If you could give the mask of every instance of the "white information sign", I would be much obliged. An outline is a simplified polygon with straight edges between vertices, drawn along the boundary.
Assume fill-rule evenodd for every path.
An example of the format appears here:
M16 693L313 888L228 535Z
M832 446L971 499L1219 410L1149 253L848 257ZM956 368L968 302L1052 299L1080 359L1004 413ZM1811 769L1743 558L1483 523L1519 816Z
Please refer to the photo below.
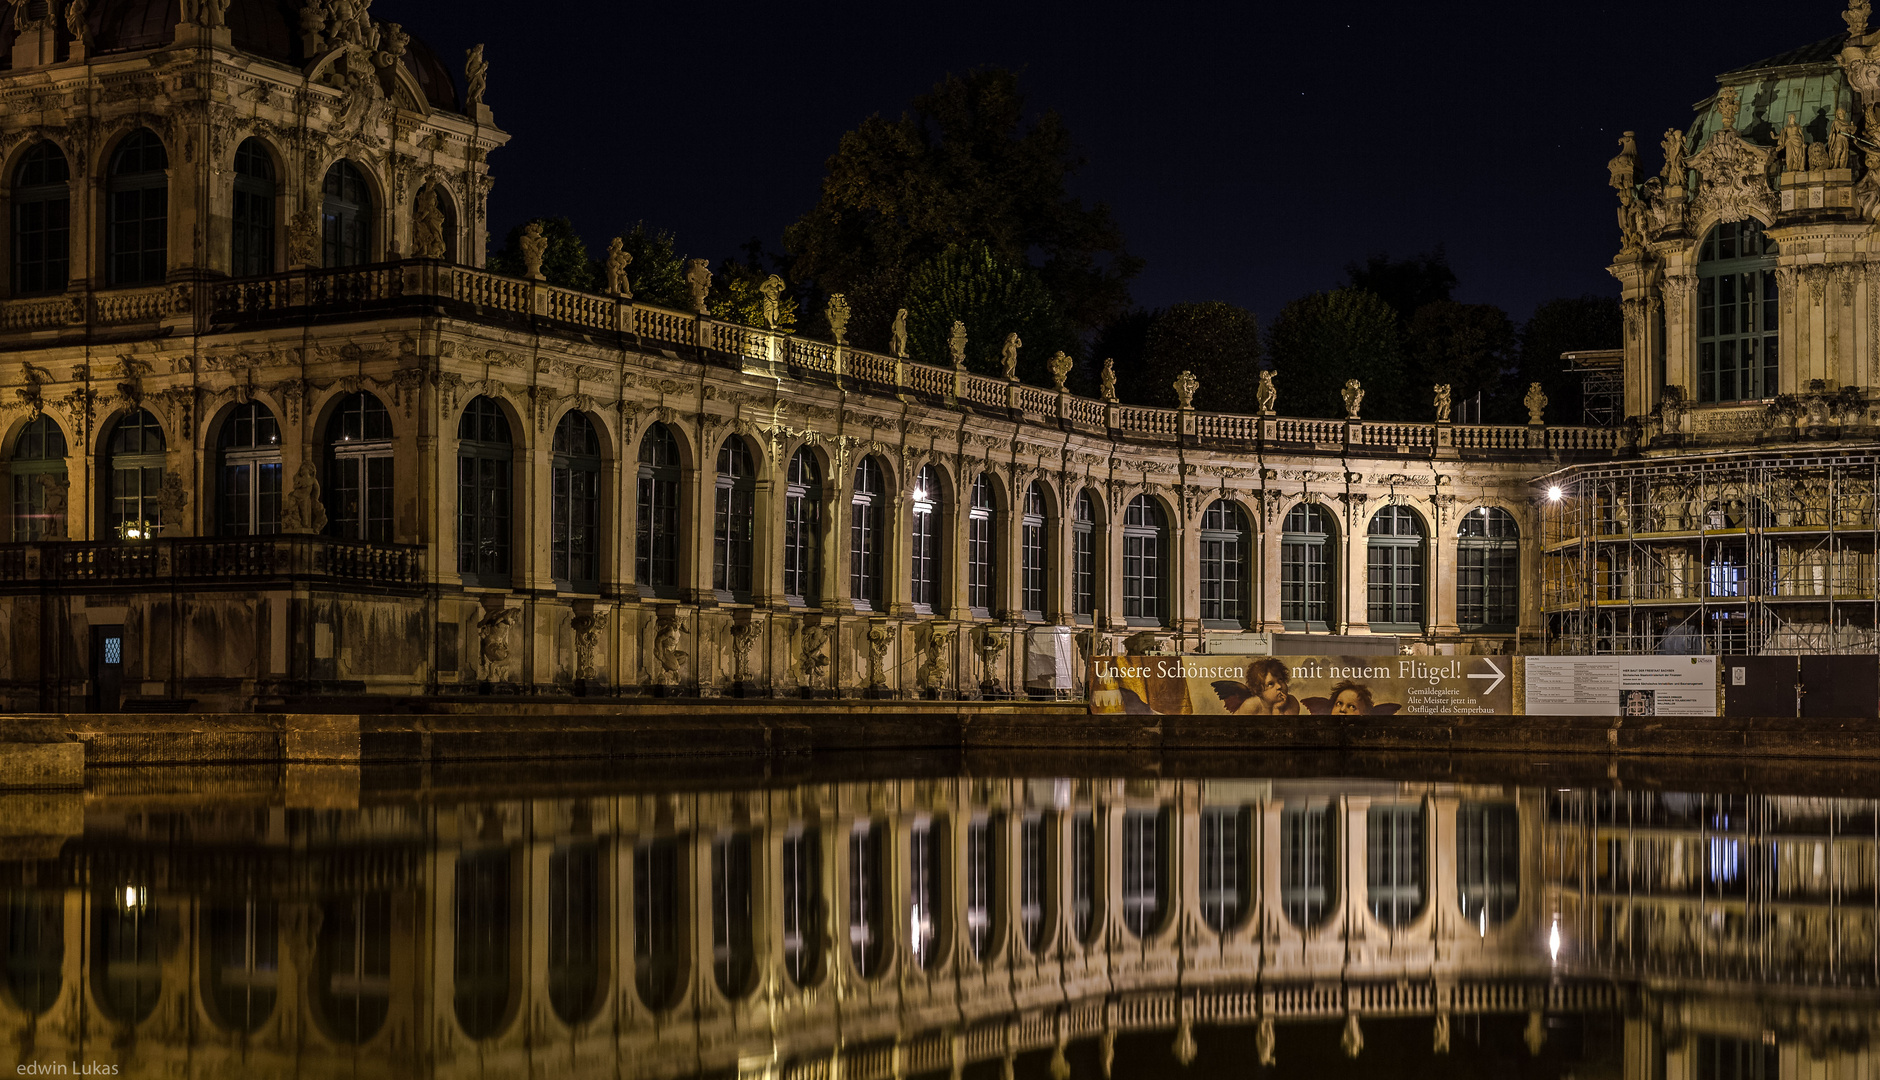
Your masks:
M1718 658L1711 656L1525 656L1524 712L1530 715L1639 716L1717 716Z

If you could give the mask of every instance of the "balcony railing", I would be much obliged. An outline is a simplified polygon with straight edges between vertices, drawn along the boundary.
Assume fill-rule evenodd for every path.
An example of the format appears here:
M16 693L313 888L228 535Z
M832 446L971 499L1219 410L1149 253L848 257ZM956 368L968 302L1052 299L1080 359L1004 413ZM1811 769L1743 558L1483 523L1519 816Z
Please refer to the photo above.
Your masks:
M202 583L220 581L310 580L393 588L411 588L425 584L424 547L415 545L372 544L307 535L280 535L236 538L169 538L134 541L67 541L0 545L0 585L31 583Z

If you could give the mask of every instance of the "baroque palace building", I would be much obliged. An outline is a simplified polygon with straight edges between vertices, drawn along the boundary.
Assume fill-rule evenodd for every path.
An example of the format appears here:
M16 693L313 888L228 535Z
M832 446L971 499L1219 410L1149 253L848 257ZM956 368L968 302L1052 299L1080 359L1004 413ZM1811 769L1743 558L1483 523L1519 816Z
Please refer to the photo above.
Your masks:
M1410 636L1434 651L1531 649L1542 637L1533 477L1567 463L1610 460L1626 446L1619 430L1546 425L1537 391L1529 426L1466 425L1364 421L1355 384L1343 419L1253 416L1128 406L879 354L636 303L622 273L605 296L483 271L490 153L508 141L481 100L488 72L479 51L466 60L466 96L420 40L348 1L201 0L174 17L156 0L29 4L7 20L11 65L0 77L0 229L5 229L0 464L10 476L9 543L0 547L0 706L19 709L250 708L345 696L504 693L976 696L1018 689L1030 651L1133 647L1197 650L1209 633L1262 630Z

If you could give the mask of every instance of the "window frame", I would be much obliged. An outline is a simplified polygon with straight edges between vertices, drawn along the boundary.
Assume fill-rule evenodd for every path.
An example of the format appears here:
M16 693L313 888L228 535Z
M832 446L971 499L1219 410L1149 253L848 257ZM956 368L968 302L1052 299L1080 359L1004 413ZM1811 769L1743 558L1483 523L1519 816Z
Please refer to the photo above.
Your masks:
M159 137L148 128L137 128L113 149L106 184L105 264L107 283L113 287L159 284L168 278L168 154ZM128 159L133 152L140 158L134 165Z
M974 618L990 618L998 606L998 543L994 484L989 474L982 472L975 476L970 492L967 527L967 599L969 611Z
M41 139L28 149L14 169L10 194L12 203L11 292L13 296L54 295L68 288L70 273L71 215L72 196L70 163L60 147L49 140ZM57 178L28 177L29 170L42 170L55 160ZM35 250L28 256L29 241Z
M593 422L579 409L572 409L558 421L551 443L550 575L557 591L596 594L600 591L602 459L598 432Z
M822 604L822 493L821 470L810 447L799 447L790 460L785 482L783 545L783 590L785 603L793 607L820 608Z
M1094 621L1099 580L1097 549L1098 534L1094 501L1088 490L1081 490L1074 503L1072 527L1072 568L1073 618L1082 625L1091 625Z
M62 540L66 538L69 518L69 504L66 500L69 489L69 448L63 430L51 416L43 414L27 423L16 436L7 462L11 494L10 535L12 542L21 543ZM49 510L55 489L59 493L56 513Z
M124 529L132 525L143 527L145 539L158 535L170 523L164 521L160 502L162 485L167 475L167 438L160 423L148 409L140 408L118 418L107 439L107 462L101 471L107 479L103 489L105 538L126 539ZM137 450L119 450L118 443L132 421L137 421L139 433ZM130 474L136 474L135 494L120 494ZM156 443L155 450L149 445L153 431ZM127 516L126 511L134 508L136 517Z
M1048 503L1041 482L1033 481L1026 489L1020 521L1020 617L1028 622L1045 622L1049 608L1050 584L1050 549L1048 535Z
M677 598L680 592L684 557L682 500L683 484L682 452L677 438L663 422L655 422L641 435L637 455L635 559L635 583L641 597Z
M362 391L340 398L326 424L325 450L327 479L323 494L328 514L327 536L334 538L369 543L391 543L393 539L396 480L394 437L389 412L375 395ZM347 512L343 493L356 490L356 513ZM358 435L348 432L349 422L356 416Z
M1230 499L1216 499L1204 510L1198 532L1199 580L1199 611L1202 625L1209 629L1242 630L1249 628L1251 613L1251 577L1249 561L1251 535L1246 516Z
M1291 507L1282 523L1281 544L1281 623L1285 630L1309 632L1329 632L1336 623L1336 576L1337 526L1325 508L1313 502L1303 501ZM1308 531L1314 525L1320 531ZM1314 589L1321 595L1314 599Z
M1417 922L1428 908L1430 896L1428 858L1430 851L1427 817L1423 803L1373 803L1366 812L1366 861L1367 907L1375 921L1390 931L1404 930Z
M1161 627L1167 625L1168 565L1164 554L1168 544L1167 516L1154 496L1144 493L1135 497L1125 511L1123 531L1123 596L1125 625L1135 627Z
M276 271L277 187L272 156L266 142L252 135L238 146L233 161L230 250L230 275L235 278L264 276Z
M1519 527L1512 514L1498 507L1480 506L1464 515L1458 526L1456 583L1457 624L1461 630L1476 632L1510 632L1518 625L1520 614L1520 556Z
M515 452L512 428L502 406L493 398L480 394L467 403L460 417L457 446L458 500L457 569L466 585L485 587L506 587L512 583L515 512Z
M732 434L719 447L714 492L713 590L719 602L750 603L752 599L755 542L756 466L748 445L740 435Z
M322 268L331 269L367 265L374 261L376 196L366 170L345 157L330 165L321 183Z
M256 401L237 404L223 419L217 438L216 534L225 537L281 534L284 474L278 421L266 406ZM264 440L264 431L273 437Z
M1366 535L1366 578L1367 622L1373 633L1421 634L1425 628L1428 610L1428 540L1421 516L1408 507L1386 504L1372 516Z
M1720 223L1708 232L1698 247L1694 368L1697 382L1696 400L1700 405L1765 400L1776 397L1780 386L1780 289L1776 269L1778 246L1761 222L1751 217L1738 222ZM1740 254L1753 244L1756 254Z
M881 569L882 561L881 542L883 509L886 504L884 475L879 463L872 455L863 457L856 467L850 498L850 603L859 611L871 611L885 607Z
M938 471L929 463L919 469L910 497L909 542L909 601L916 615L931 615L944 610L942 599L943 579L942 557L944 549L942 538L944 516Z

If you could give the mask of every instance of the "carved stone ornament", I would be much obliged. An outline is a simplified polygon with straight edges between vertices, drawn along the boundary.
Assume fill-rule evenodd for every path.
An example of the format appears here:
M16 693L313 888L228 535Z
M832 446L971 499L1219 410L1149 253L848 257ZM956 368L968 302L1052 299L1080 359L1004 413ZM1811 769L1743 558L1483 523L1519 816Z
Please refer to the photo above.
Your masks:
M768 329L773 331L777 329L781 314L781 297L787 285L779 275L772 274L758 287L762 298L762 313Z
M483 104L483 99L487 86L488 64L483 55L484 45L480 43L466 51L465 69L467 96L467 103L474 108Z
M959 320L954 320L949 336L949 355L955 369L963 369L965 365L968 336L966 328L963 322Z
M518 240L524 264L525 277L531 280L540 281L545 280L541 268L548 242L541 221L533 221L527 225Z
M869 662L868 677L870 689L885 689L887 685L885 670L885 659L892 645L896 630L885 621L871 623L867 629L868 658Z
M1776 197L1768 186L1767 175L1773 148L1757 146L1742 139L1732 127L1725 127L1712 135L1701 150L1690 158L1689 164L1701 176L1693 208L1699 219L1714 214L1720 222L1735 222L1757 215L1772 217L1777 207Z
M1360 416L1360 408L1365 393L1359 380L1355 379L1347 379L1341 392L1347 412L1347 420L1357 420Z
M653 683L660 686L676 686L682 680L685 668L689 660L689 653L680 649L684 627L676 615L665 614L657 621L653 644L653 651L656 664L652 672Z
M908 308L899 308L893 320L890 329L890 354L897 359L906 359L908 354L907 341Z
M571 616L571 630L573 635L575 655L574 678L582 680L594 679L598 673L597 657L609 616L604 610Z
M1116 383L1115 362L1113 358L1105 358L1101 376L1101 395L1103 400L1110 403L1114 403L1118 400L1116 390Z
M1176 392L1180 409L1193 409L1193 397L1200 387L1200 382L1190 371L1184 370L1177 376L1172 385Z
M478 623L480 661L478 677L482 680L496 685L510 680L510 631L522 614L521 608L504 608L494 611L487 611Z
M1608 162L1610 184L1616 191L1628 191L1634 186L1637 160L1637 149L1634 131L1624 131L1619 139L1620 152Z
M1539 382L1532 382L1526 394L1523 399L1523 403L1529 412L1529 425L1539 426L1544 423L1543 416L1544 409L1549 402Z
M829 665L829 658L825 651L830 631L821 626L804 626L800 635L800 669L803 687L813 688L823 677Z
M444 234L444 217L435 185L428 184L419 192L413 227L412 252L414 257L422 259L442 259L447 252Z
M632 299L632 293L626 269L632 263L632 255L624 249L624 240L617 236L610 241L606 257L607 277L607 287L609 292L624 299Z
M1452 388L1450 384L1436 384L1434 388L1434 401L1437 423L1450 423L1452 408Z
M702 258L690 259L685 276L693 309L696 314L703 316L708 314L708 297L712 284L712 274L709 267L709 260Z
M309 456L303 459L296 473L284 507L283 524L285 532L319 534L324 532L327 524L327 514L323 505L317 469Z
M1017 381L1017 371L1018 353L1023 344L1019 335L1015 332L1007 333L1001 352L1002 373L1008 381Z
M1048 362L1048 368L1054 382L1055 389L1061 392L1065 391L1067 378L1073 366L1073 361L1066 353L1060 350L1053 355Z
M1271 369L1262 369L1259 373L1259 381L1256 393L1258 407L1262 415L1272 415L1275 410L1277 395L1275 382L1276 372Z

